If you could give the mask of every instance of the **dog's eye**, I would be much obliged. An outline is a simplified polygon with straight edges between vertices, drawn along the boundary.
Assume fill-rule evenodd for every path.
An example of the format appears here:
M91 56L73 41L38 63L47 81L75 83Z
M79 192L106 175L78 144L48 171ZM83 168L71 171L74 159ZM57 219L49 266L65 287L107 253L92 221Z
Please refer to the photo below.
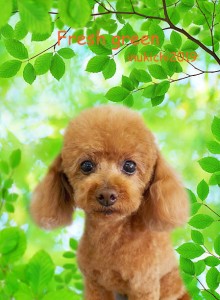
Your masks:
M130 175L134 173L136 170L136 163L132 161L125 161L123 165L122 170L123 172Z
M84 174L89 174L94 171L95 166L94 166L93 162L92 162L88 160L83 162L82 162L80 166L81 169Z

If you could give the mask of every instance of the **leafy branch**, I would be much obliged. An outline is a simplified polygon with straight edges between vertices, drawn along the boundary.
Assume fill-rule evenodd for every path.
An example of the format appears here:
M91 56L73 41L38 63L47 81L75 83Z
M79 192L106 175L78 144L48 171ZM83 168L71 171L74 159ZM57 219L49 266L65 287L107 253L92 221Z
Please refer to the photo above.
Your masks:
M25 31L34 33L39 27L43 28L43 24L48 27L44 34L47 32L46 39L48 39L51 33L49 29L51 22L50 16L57 15L56 21L60 21L69 28L63 34L60 39L65 38L72 28L83 28L87 27L87 32L92 31L94 23L99 33L102 28L110 33L106 35L109 39L115 38L111 34L116 31L119 23L124 24L117 34L120 39L120 33L124 32L126 36L133 36L135 33L130 23L126 21L123 17L133 16L146 20L143 25L148 22L146 30L150 36L154 35L158 35L158 42L156 46L142 43L142 38L138 38L134 41L123 40L116 48L109 45L98 44L94 46L88 44L89 49L97 55L88 62L86 71L95 73L102 72L105 79L113 77L116 71L116 64L115 59L118 54L125 51L125 56L129 54L138 56L138 50L141 54L145 48L147 55L153 56L159 52L173 54L177 60L173 61L149 64L147 66L149 73L147 71L134 68L128 79L124 78L124 82L121 87L111 88L106 95L109 100L114 101L123 101L133 104L133 94L139 91L143 91L143 96L147 98L151 98L153 105L158 105L163 101L165 93L168 92L169 84L205 74L210 74L219 73L220 70L203 70L197 67L193 62L196 58L192 61L184 56L184 51L190 51L196 55L195 49L199 47L220 65L220 59L216 53L214 35L216 31L215 27L218 21L216 11L216 1L213 0L213 8L211 22L206 16L198 0L196 0L197 6L195 6L193 1L189 1L191 7L195 7L208 25L212 41L212 49L184 29L177 26L178 21L173 21L170 9L174 12L181 4L180 0L167 5L166 0L162 0L158 7L155 6L146 13L140 10L134 2L130 0L123 4L119 1L116 2L116 8L107 0L105 4L99 0L94 0L94 4L90 6L86 0L80 1L80 16L75 10L68 11L68 4L58 5L58 11L55 11L48 6L41 7L44 12L44 21L39 22L39 17L35 11L29 11L30 16L26 17L26 13L25 6L19 5L17 9L13 11L13 14L19 12L21 20L18 24L27 22ZM11 60L0 65L0 77L8 78L16 75L21 67L22 63L27 63L24 68L23 72L23 76L26 82L32 84L38 75L44 74L49 70L54 77L58 80L65 74L65 64L63 60L71 58L75 55L71 48L62 48L57 51L58 41L38 53L28 57L28 52L25 46L18 40L10 38L10 33L4 40L8 53L19 60ZM179 62L179 58L193 68L196 72L192 74L184 72ZM164 33L167 30L171 30L170 39L171 44L163 45L166 37ZM139 50L135 45L141 43L146 46ZM151 76L159 81L166 80L159 83L152 81ZM182 37L188 38L182 46ZM183 73L183 76L173 77L179 73ZM69 1L74 5L77 3L72 0ZM36 24L30 21L34 17ZM148 85L139 86L140 82ZM35 58L34 65L30 63ZM116 16L115 20L110 16ZM11 30L9 24L7 30ZM49 51L53 48L53 52ZM88 22L93 17L92 21Z

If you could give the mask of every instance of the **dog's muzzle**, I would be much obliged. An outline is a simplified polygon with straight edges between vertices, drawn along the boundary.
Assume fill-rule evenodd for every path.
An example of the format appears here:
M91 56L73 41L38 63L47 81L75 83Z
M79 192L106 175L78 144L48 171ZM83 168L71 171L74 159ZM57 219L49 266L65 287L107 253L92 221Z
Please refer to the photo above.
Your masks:
M114 189L104 188L106 189L102 189L98 191L97 190L96 197L97 200L102 206L107 207L114 205L117 200L118 195Z

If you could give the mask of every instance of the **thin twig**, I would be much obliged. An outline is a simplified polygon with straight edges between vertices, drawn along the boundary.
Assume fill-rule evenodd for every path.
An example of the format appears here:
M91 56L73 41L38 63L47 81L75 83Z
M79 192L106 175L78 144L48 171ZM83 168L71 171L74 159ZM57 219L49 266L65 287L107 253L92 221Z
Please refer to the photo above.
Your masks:
M105 12L98 13L92 14L90 15L93 16L98 16L112 14L117 14L115 15L119 14L130 15L135 15L148 19L148 18L150 19L154 19L163 21L167 21L164 18L156 16L151 16L142 14L135 11L136 12L132 12L118 11L112 11L108 10Z
M102 3L98 2L100 1L95 0L94 1L102 7L108 12L110 12L110 10L106 8L106 6Z
M206 207L215 214L219 217L220 217L220 215L217 213L211 208L206 204L204 203L200 203ZM220 70L219 69L219 71L220 71ZM204 73L205 73L205 72L204 71Z
M197 280L206 292L207 292L212 295L215 299L219 300L216 296L207 289L205 287L199 279L195 276Z
M115 9L109 1L108 0L106 1L113 10L114 12L115 10Z
M220 259L220 257L218 256L217 256L209 251L206 246L203 247L206 249L206 253L210 254L210 255L219 259Z
M132 0L130 0L130 3L133 11L135 14L135 10L133 5Z
M53 48L54 48L54 52L57 45L58 45L58 41L46 49L35 55L31 57L24 61L22 62L28 62L33 59L49 50ZM71 27L70 26L61 38L65 36L66 36L66 34L70 31Z
M211 32L211 27L209 23L206 15L201 8L197 0L196 0L197 6L199 10L202 14L203 15L210 30Z
M214 46L214 33L213 35L214 24L215 18L216 14L215 16L216 5L216 1L213 1L214 7L212 17L212 23L210 31L211 31L212 45L212 51L214 52L215 51Z

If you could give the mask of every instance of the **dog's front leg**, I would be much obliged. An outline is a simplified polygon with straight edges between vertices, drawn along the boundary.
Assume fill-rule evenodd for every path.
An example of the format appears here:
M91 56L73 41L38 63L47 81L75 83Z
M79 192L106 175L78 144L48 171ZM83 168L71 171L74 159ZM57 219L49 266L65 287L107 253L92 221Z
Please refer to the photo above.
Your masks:
M86 278L85 287L85 300L113 300L115 299L113 293L106 290L95 282L91 281L87 279Z

